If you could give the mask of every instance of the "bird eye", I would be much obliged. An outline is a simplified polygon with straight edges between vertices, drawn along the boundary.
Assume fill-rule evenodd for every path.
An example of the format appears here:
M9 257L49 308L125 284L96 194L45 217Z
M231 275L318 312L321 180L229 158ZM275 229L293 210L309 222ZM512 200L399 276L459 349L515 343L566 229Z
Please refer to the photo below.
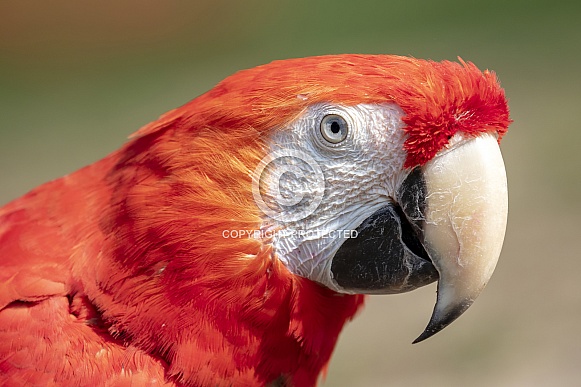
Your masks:
M335 114L330 114L323 117L320 126L320 130L321 134L325 140L332 144L337 144L345 140L347 136L349 127L347 122L344 118L339 115Z

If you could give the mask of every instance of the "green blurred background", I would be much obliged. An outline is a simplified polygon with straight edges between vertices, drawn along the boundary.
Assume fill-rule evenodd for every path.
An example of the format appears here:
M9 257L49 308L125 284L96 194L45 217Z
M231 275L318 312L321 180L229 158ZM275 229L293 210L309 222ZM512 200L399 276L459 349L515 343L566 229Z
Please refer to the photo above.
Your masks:
M344 330L330 367L325 386L499 386L581 385L581 258L576 240L581 240L580 123L581 8L578 2L538 1L341 1L200 1L188 2L120 0L113 2L52 1L0 1L0 203L8 202L41 183L73 171L96 160L120 146L129 134L166 111L204 92L230 73L277 59L332 53L390 53L439 60L460 57L496 71L509 97L513 123L502 145L509 179L510 215L504 250L492 281L472 308L453 325L425 343L410 345L426 324L436 298L433 285L405 295L372 297L363 313Z

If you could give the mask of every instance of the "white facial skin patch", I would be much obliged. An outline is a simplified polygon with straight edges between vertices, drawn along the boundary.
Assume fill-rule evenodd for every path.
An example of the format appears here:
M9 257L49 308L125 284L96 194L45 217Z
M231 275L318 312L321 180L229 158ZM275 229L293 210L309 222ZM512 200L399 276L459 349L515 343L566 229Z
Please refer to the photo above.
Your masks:
M393 104L361 104L354 106L343 106L323 103L310 106L301 116L286 126L273 131L268 143L272 144L267 156L259 166L255 193L258 206L265 212L263 230L269 231L276 254L292 273L318 282L338 291L331 280L331 268L332 257L346 238L356 237L356 229L359 224L380 208L393 201L397 189L409 171L402 169L407 155L402 146L406 138L401 119L404 113L399 107Z

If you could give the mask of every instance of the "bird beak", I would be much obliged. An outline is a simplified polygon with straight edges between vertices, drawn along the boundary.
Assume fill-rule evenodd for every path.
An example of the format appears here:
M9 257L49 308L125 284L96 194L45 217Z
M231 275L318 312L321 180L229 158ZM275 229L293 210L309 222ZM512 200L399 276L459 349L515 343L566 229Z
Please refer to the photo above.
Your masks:
M494 270L501 251L506 228L508 209L508 199L506 174L502 157L496 137L491 134L485 134L478 137L466 139L457 134L449 143L457 145L444 150L422 168L426 191L423 227L423 245L439 275L437 301L430 320L425 330L413 343L423 341L443 329L461 315L474 301L486 285Z
M356 228L357 238L347 239L335 253L330 268L331 276L330 287L340 292L378 294L392 294L410 291L438 280L437 302L427 327L414 343L427 339L447 326L462 314L474 301L486 285L492 275L501 251L507 222L508 202L506 175L497 139L493 134L484 134L471 139L457 133L450 141L450 145L422 167L411 170L398 189L395 200L378 209Z

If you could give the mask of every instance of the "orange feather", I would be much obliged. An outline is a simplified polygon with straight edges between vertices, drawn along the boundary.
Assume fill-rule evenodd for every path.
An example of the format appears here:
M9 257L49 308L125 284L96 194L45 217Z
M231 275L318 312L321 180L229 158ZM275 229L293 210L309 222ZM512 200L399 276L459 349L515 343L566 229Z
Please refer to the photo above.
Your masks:
M289 272L266 241L248 238L223 238L222 230L258 230L263 220L251 193L251 172L266 153L269 131L280 130L311 104L324 101L346 104L395 102L406 112L408 167L428 161L458 128L470 133L477 128L505 133L509 120L504 94L492 73L482 73L471 63L432 62L393 56L342 55L280 61L234 74L206 93L139 130L124 147L91 166L40 187L0 209L0 385L112 385L139 384L203 386L208 385L263 385L274 381L299 386L313 385L329 360L340 331L362 305L364 296L339 294Z

